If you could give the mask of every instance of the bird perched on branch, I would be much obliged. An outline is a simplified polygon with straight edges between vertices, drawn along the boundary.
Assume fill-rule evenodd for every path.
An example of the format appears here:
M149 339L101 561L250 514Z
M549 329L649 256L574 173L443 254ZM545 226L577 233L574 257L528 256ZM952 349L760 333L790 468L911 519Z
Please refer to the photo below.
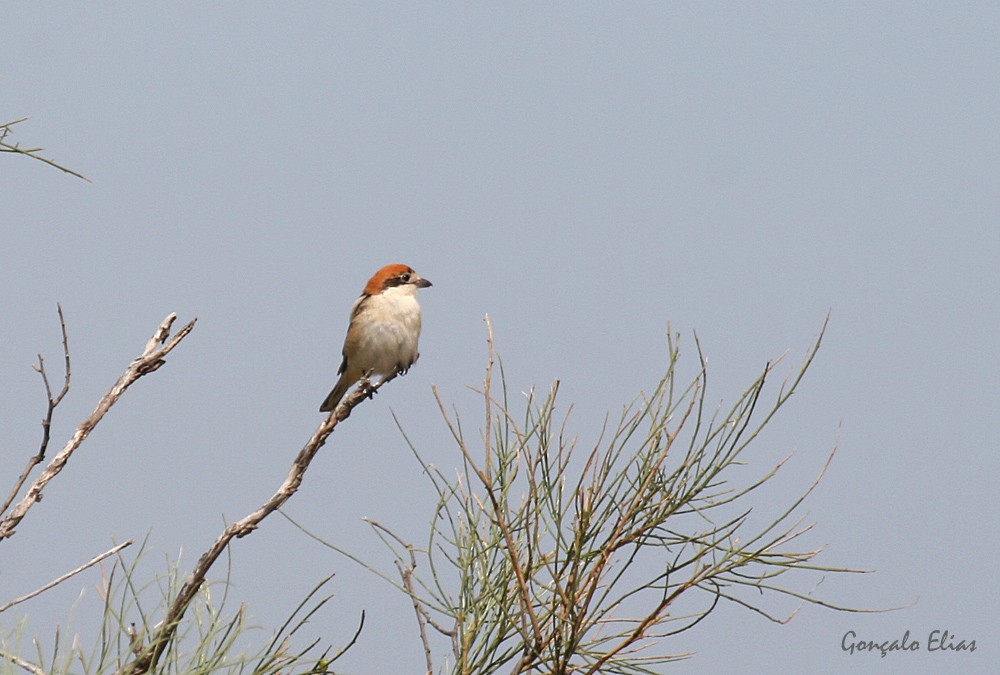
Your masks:
M338 372L340 378L321 406L320 412L332 412L351 386L376 374L384 377L405 373L419 357L418 342L421 326L421 311L416 297L418 289L432 286L431 282L419 276L408 265L392 264L382 268L367 282L361 296L354 302L349 326L342 351L343 360Z

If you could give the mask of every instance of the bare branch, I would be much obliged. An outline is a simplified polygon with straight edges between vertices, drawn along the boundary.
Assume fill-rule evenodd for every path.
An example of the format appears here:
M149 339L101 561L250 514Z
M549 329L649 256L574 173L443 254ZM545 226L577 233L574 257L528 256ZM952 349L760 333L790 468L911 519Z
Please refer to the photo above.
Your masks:
M417 562L413 546L384 526L374 520L366 519L369 524L383 532L405 548L408 554L409 562L405 565L398 557L395 563L403 584L403 588L411 600L417 618L420 636L424 651L426 671L426 675L433 675L433 665L432 652L427 635L427 627L428 623L444 634L449 636L453 635L453 631L448 631L437 625L430 616L415 591L413 583L413 573L417 566Z
M375 384L364 383L345 399L340 404L320 425L296 457L285 480L273 496L252 513L226 527L214 543L200 558L169 608L158 630L135 660L119 671L120 675L140 675L155 668L162 653L175 637L178 625L189 605L204 582L208 571L234 538L241 538L253 532L266 517L278 509L296 493L311 462L339 422L348 418L353 408L366 398L370 398L384 385L396 377L390 375Z
M67 330L61 306L57 302L57 308L62 334L65 364L64 386L58 395L53 397L42 355L38 354L38 365L33 368L41 375L47 398L47 410L45 418L42 420L43 434L38 453L30 458L25 469L19 477L0 509L0 514L5 513L20 491L34 467L43 461L50 438L51 423L54 411L68 392L70 385L71 372Z
M46 672L41 668L13 654L5 652L0 652L0 658L8 660L18 666L36 675L46 675Z
M192 320L169 339L170 328L176 319L176 312L166 317L145 347L144 352L131 363L110 390L104 395L91 415L80 424L71 438L30 487L25 495L9 514L0 520L0 541L12 536L17 526L31 507L42 498L44 488L63 468L73 453L83 442L104 416L134 382L144 375L154 371L165 363L165 357L191 332L197 319Z
M13 606L37 596L79 573L100 562L110 556L131 545L134 541L128 540L99 555L88 562L50 582L30 593L21 597L11 601L0 607L0 614Z
M411 599L417 618L420 636L424 651L426 671L426 675L433 675L433 664L432 653L426 630L427 622L425 618L426 611L415 594L412 579L413 571L417 565L411 549L409 566L405 566L397 559L396 564L404 585Z

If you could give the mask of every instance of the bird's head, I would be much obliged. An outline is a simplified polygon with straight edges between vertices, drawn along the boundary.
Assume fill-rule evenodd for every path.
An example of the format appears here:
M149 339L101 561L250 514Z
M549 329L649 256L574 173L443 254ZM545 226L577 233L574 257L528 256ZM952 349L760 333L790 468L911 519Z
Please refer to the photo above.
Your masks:
M371 277L365 287L363 293L367 295L377 295L392 289L397 289L402 292L414 295L419 288L431 287L431 282L421 277L409 266L401 264L391 264L382 268Z

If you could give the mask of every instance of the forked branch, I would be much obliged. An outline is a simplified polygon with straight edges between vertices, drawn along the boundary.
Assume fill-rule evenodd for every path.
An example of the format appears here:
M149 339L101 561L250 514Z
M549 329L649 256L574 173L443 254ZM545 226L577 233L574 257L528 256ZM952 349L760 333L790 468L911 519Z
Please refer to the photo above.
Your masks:
M15 534L15 529L32 506L42 499L44 489L53 478L60 473L72 455L129 387L141 377L156 370L165 363L165 358L193 329L196 319L187 324L171 337L170 329L177 317L176 312L167 316L147 343L143 353L132 361L109 391L102 397L94 411L79 425L71 438L29 488L21 500L10 512L0 520L0 542ZM53 399L45 377L50 401L50 414L68 389L69 377L68 347L64 341L67 363L67 372L65 390ZM45 436L40 454L44 457L47 436Z
M29 459L26 467L16 482L0 509L0 514L4 514L16 498L34 467L43 461L49 443L52 419L55 410L69 391L71 376L71 364L67 331L61 305L57 304L57 310L60 322L65 365L63 386L59 394L53 396L45 367L43 355L38 354L38 365L33 368L41 375L47 398L47 412L42 421L43 433L39 451Z

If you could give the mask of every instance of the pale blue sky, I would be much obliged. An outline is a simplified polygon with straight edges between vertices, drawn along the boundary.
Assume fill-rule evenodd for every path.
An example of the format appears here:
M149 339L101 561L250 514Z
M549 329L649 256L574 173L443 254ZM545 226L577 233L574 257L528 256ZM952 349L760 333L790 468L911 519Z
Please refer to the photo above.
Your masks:
M810 542L829 545L820 562L876 569L872 576L826 579L818 594L838 603L880 607L917 602L903 612L859 617L808 607L786 627L729 606L667 648L700 653L676 671L714 674L741 665L748 672L984 672L995 663L999 595L995 579L998 370L993 349L1000 326L997 263L1000 252L1000 9L993 3L652 3L619 5L125 4L18 3L5 7L0 56L0 118L32 117L14 137L91 177L92 185L26 159L2 155L3 213L0 423L6 431L0 474L13 477L36 447L44 399L30 364L39 350L58 363L57 300L66 311L74 357L74 389L57 416L53 444L61 445L169 311L200 319L195 332L159 373L139 383L107 418L2 550L0 601L25 593L122 539L150 534L151 570L182 548L185 571L222 528L270 496L320 417L315 410L333 382L349 308L369 275L386 262L406 262L435 283L422 297L425 326L419 364L335 432L288 511L315 531L389 564L363 515L417 534L431 514L431 495L389 415L390 407L431 461L446 469L460 462L430 395L434 383L475 428L481 404L465 387L482 381L485 312L490 314L511 385L517 392L558 379L582 439L592 441L604 411L616 409L663 374L668 320L692 361L695 329L711 362L710 398L732 400L768 360L789 349L792 369L831 312L825 344L798 394L749 458L758 472L794 452L780 479L754 508L777 510L817 473L840 428L840 454L806 508L817 525ZM348 638L364 608L369 628L342 665L354 674L419 672L422 657L410 607L405 598L275 519L233 548L234 592L260 624L273 625L318 579L335 570L334 599L315 628L334 643ZM976 654L844 655L839 646L847 629L879 641L941 628L978 643ZM94 573L31 605L30 631L45 640L84 586L80 615L97 607Z

